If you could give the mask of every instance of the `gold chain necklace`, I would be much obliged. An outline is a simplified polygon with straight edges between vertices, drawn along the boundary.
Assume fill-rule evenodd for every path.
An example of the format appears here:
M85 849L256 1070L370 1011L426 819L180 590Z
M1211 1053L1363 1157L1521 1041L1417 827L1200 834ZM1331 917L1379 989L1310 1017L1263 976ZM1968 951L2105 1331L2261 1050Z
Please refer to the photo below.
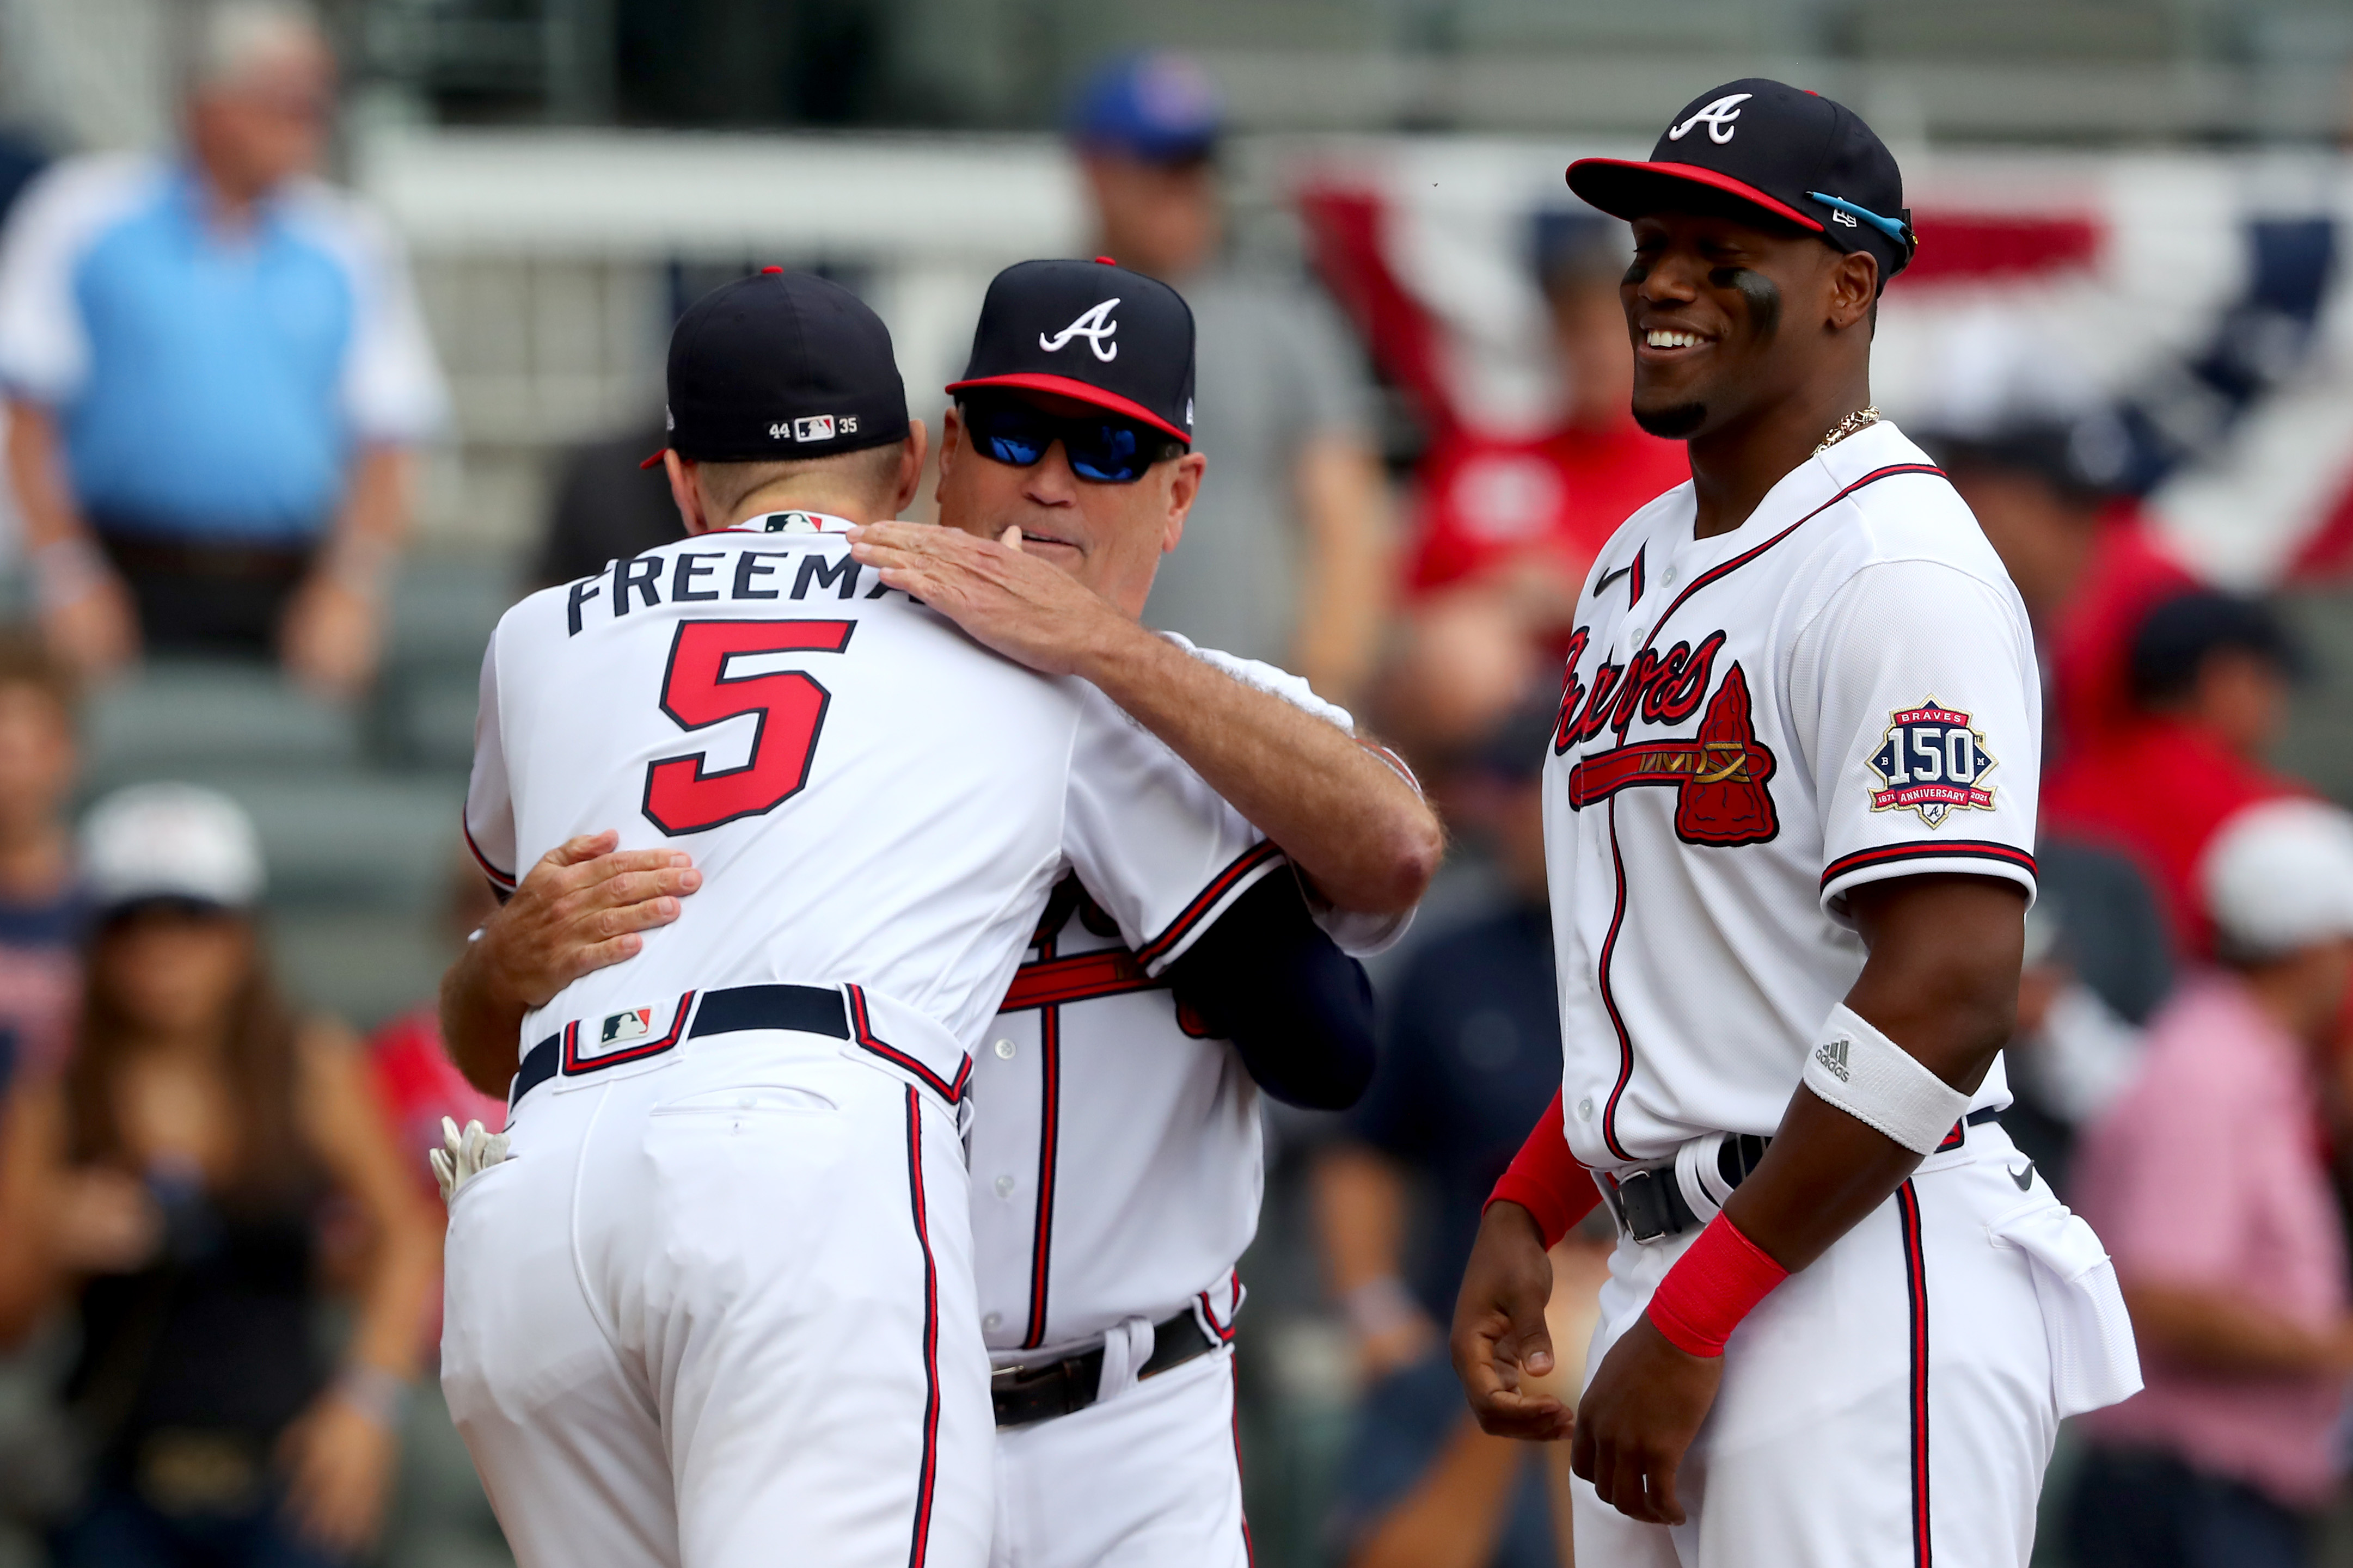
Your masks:
M1847 437L1879 421L1881 415L1875 405L1867 405L1846 416L1829 432L1814 450L1814 455L1820 455Z

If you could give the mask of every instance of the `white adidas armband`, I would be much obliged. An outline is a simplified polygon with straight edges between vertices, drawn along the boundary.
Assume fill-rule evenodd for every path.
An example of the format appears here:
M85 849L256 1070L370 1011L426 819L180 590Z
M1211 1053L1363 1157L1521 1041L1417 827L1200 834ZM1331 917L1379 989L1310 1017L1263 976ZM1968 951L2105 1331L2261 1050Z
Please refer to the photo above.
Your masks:
M1852 1115L1902 1145L1924 1155L1932 1152L1968 1111L1970 1097L1947 1084L1872 1024L1842 1004L1833 1008L1807 1062L1802 1081L1817 1097Z

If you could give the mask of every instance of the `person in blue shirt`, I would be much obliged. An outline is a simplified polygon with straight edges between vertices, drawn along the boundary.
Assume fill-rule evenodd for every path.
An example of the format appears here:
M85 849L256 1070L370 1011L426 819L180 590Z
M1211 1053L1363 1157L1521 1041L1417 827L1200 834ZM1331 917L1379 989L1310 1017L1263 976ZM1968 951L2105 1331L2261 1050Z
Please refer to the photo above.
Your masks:
M216 0L197 12L185 81L183 149L174 156L109 155L69 160L47 171L19 202L0 250L0 383L9 408L8 464L45 631L58 652L85 674L107 674L146 647L280 657L295 676L332 694L355 691L374 672L383 589L405 527L412 449L441 424L447 399L396 245L373 216L315 178L333 111L334 64L313 18L288 0Z

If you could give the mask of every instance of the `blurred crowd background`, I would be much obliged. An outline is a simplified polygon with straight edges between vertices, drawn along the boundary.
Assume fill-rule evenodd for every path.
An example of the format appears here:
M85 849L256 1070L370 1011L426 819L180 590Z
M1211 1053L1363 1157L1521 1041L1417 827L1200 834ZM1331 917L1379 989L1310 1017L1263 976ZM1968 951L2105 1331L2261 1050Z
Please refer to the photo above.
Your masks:
M1573 155L1643 153L1669 110L1715 81L1763 70L1841 97L1896 147L1923 247L1878 322L1877 404L1944 461L2008 564L2034 619L2046 682L2045 833L2007 1125L2116 1249L2165 1392L2061 1447L2038 1563L2353 1562L2340 1486L2353 1330L2343 1243L2353 1125L2343 953L2263 945L2263 892L2218 883L2206 852L2238 823L2306 796L2353 802L2353 295L2340 253L2353 209L2353 12L2321 0L1661 0L1635 8L1588 0L0 0L0 1565L378 1562L465 1568L508 1559L432 1382L438 1208L422 1157L441 1115L499 1117L442 1059L428 1003L441 963L484 908L458 834L483 639L514 598L670 536L678 524L658 471L663 342L685 302L764 263L817 269L865 295L892 324L915 414L934 424L990 274L1023 257L1104 253L1177 285L1198 313L1203 499L1152 600L1154 622L1301 671L1414 758L1457 840L1411 940L1378 967L1386 1054L1368 1100L1346 1116L1278 1115L1241 1341L1242 1445L1256 1552L1268 1568L1507 1568L1563 1563L1560 1458L1477 1435L1445 1363L1442 1329L1484 1194L1557 1084L1558 1042L1536 780L1584 571L1620 519L1683 476L1683 452L1629 422L1623 227L1577 206L1559 178ZM1581 1235L1556 1254L1561 1334L1588 1311L1604 1238ZM2200 1530L2287 1555L2167 1556Z

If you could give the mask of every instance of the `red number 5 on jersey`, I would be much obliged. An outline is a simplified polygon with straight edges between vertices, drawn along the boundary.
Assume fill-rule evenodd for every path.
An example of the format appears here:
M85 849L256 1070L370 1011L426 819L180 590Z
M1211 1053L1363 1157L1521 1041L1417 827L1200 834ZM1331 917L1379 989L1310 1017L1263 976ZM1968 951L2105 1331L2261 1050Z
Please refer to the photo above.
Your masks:
M678 627L664 679L662 710L685 731L700 729L749 713L758 715L749 760L743 767L706 772L702 752L655 761L648 768L643 814L665 834L672 837L705 830L744 816L765 814L803 788L830 697L826 688L801 671L777 671L732 678L726 673L731 658L793 651L839 653L846 649L856 623L844 620L739 621L684 621Z

